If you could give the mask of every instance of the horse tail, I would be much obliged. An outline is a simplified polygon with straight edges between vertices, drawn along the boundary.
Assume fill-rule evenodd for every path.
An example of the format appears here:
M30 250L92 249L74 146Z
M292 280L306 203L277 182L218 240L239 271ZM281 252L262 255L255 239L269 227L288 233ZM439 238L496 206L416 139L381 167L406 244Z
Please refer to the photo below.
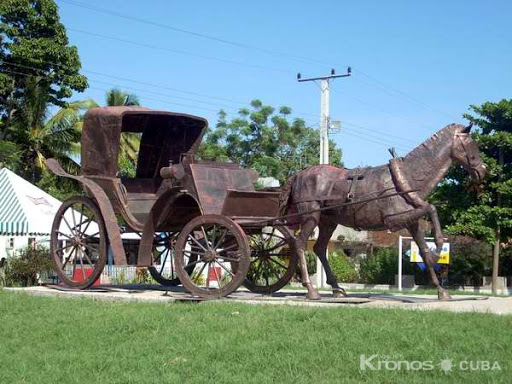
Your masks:
M286 215L289 207L290 200L290 196L292 191L292 186L296 178L296 175L294 175L289 178L288 179L282 189L281 193L279 197L279 216L283 216Z

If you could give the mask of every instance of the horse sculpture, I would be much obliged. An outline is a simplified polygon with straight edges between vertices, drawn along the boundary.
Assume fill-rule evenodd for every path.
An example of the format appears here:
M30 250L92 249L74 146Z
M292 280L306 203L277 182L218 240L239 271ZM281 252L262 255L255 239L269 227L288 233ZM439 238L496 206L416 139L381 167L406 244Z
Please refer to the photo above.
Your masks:
M313 300L320 300L320 295L313 287L308 275L304 252L307 240L318 225L319 234L313 250L326 270L327 283L332 287L334 297L346 296L345 291L339 287L337 280L330 267L326 255L327 244L338 224L361 230L387 230L396 231L406 227L419 247L420 252L428 267L429 277L438 290L438 297L442 300L450 299L449 293L440 285L434 270L434 266L438 259L444 238L435 206L425 200L443 178L453 163L461 164L479 185L486 174L486 168L479 154L477 145L470 136L471 126L467 127L457 124L452 124L443 128L404 157L391 159L389 164L373 167L354 169L344 169L326 165L316 165L299 172L288 180L280 197L281 214L299 213L293 218L298 218L296 224L289 220L288 224L298 225L300 233L296 241L296 245L300 261L303 285L308 289L307 298ZM425 215L429 216L433 224L436 252L430 251L418 222Z

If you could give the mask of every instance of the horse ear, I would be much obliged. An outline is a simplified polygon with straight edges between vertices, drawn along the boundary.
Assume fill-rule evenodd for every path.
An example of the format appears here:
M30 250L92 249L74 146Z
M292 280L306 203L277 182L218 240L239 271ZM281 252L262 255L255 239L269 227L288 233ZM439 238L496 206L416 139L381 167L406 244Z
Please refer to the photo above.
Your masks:
M465 133L469 134L473 125L473 123L470 123L468 126L463 129L461 133Z

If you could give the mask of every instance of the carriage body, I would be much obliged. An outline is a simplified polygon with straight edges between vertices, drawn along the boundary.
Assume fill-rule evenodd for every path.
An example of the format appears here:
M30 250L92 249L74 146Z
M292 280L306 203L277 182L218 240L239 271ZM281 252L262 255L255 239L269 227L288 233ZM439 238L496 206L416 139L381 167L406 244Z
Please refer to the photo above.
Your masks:
M94 226L106 239L94 239L98 253L105 252L103 248L110 247L116 265L133 264L153 268L156 241L163 241L158 236L163 233L177 236L187 224L202 217L212 218L216 225L232 226L231 231L237 232L244 249L242 253L250 252L247 236L262 233L262 221L278 216L278 192L255 192L254 183L257 179L257 172L229 163L196 161L195 156L208 125L207 121L200 117L184 114L152 110L139 107L106 107L89 110L84 116L81 145L81 176L68 175L54 160L48 160L48 167L57 175L74 179L82 184L89 199L70 202L76 205L68 207L74 214L59 222L57 216L53 226L63 225L63 221L71 232L79 232L77 227L69 224L76 221L81 208L80 219L94 215ZM134 177L119 175L118 162L121 146L130 142L130 137L136 136L140 140ZM62 279L68 285L83 288L90 285L95 273L88 275L82 272L82 282L74 280L75 272L73 268L71 279ZM135 236L138 250L135 257L126 250L126 245L135 240L127 240L129 232L140 234L140 240ZM67 251L53 252L57 273L66 262ZM61 238L74 244L74 234L59 232L57 227L51 231L61 233ZM70 248L75 251L74 267L79 254L87 253L87 247L79 251L76 244ZM238 265L233 263L226 270L233 275L232 270L244 270ZM54 251L62 247L62 242L57 239L51 244ZM92 264L90 257L84 256L79 263ZM84 204L92 206L86 209L91 214L83 215ZM103 269L104 260L100 260L96 269ZM215 294L225 295L227 291L218 289ZM170 279L162 279L160 283L170 283ZM172 286L179 281L172 279ZM61 217L66 215L63 210Z

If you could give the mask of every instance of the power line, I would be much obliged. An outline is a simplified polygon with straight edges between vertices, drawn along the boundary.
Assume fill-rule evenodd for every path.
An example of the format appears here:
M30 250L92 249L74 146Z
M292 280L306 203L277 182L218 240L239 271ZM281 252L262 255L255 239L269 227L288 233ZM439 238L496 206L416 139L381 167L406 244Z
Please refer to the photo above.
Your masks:
M61 2L74 6L113 16L154 26L197 37L240 48L258 51L269 55L287 58L296 61L313 63L323 65L328 65L324 62L305 57L277 51L259 47L241 42L226 39L185 29L166 24L156 22L103 8L91 6L91 5L81 2L72 0L58 0Z
M253 64L221 58L213 56L209 56L186 51L179 50L145 43L138 42L122 38L95 33L74 28L67 28L68 30L80 33L112 40L134 45L147 48L185 55L199 58L208 60L212 60L256 69L290 74L292 71L279 68L275 68Z
M375 144L383 146L389 148L389 144L386 143L378 140L374 140L365 136L361 136L352 132L342 131L341 134L346 134L353 137L357 138L361 140L371 142ZM403 150L407 152L408 150L403 147L397 146L395 146L395 148Z
M417 142L403 137L402 137L383 132L363 126L345 121L341 121L343 122L341 123L352 127L357 128L374 133L388 137L391 137L397 140L400 140L409 143L415 143Z
M261 52L275 56L284 57L297 61L315 63L315 64L328 65L326 62L267 49L240 42L225 39L181 28L166 24L155 22L148 20L106 9L92 6L82 2L71 0L59 0L62 2L74 6L113 16L154 26L217 42L238 47ZM381 89L385 91L390 95L395 97L399 95L409 100L430 110L441 113L452 118L459 119L457 117L432 107L417 98L413 97L402 91L390 86L359 70L357 72L371 80ZM251 65L238 62L232 62L241 65ZM389 93L388 88L394 92ZM220 58L213 58L208 58L216 60ZM285 71L280 69L277 71ZM126 40L124 42L130 42ZM263 68L270 69L265 67Z
M408 122L421 125L429 129L423 122L419 122L414 120L409 117L391 112L385 110L373 104L361 99L351 95L345 93L333 87L332 90L333 91L340 94L344 95L344 96L356 101L361 104L365 105L370 108L390 116L396 118L403 120L405 122L409 121Z
M373 139L369 138L365 132L360 132L361 130L368 131L381 135L393 137L392 135L385 134L379 131L375 130L359 125L347 122L342 122L345 124L353 127L352 129L348 129L351 136L362 138L363 140L367 139L371 142L378 143L385 146L394 146L403 149L403 147L399 147L393 142L384 138L373 136ZM217 112L221 109L231 114L236 115L238 112L220 105L199 100L180 98L191 101L206 103L220 108L217 109L211 108L188 104L171 101L165 102L165 104L170 103L173 105L182 106L191 108ZM93 80L101 83L114 86L120 88L127 88L142 93L159 95L168 98L179 98L174 95L169 95L164 93L160 93L118 84L111 83ZM24 76L31 76L32 74L5 69L0 69L7 72ZM10 63L12 65L44 72L43 69ZM145 99L158 102L163 103L162 99L156 99L144 95ZM89 89L104 91L110 91L107 88L89 87ZM307 119L302 119L303 121L315 124L318 122ZM356 136L355 134L365 134L365 137ZM400 137L394 136L396 139Z
M405 99L418 105L429 110L443 114L448 117L458 119L458 118L444 111L437 109L418 99L412 96L411 96L404 92L392 87L385 83L365 73L360 70L353 70L360 74L373 82L372 86L373 85L378 88L390 95L394 97L398 97L401 96Z

